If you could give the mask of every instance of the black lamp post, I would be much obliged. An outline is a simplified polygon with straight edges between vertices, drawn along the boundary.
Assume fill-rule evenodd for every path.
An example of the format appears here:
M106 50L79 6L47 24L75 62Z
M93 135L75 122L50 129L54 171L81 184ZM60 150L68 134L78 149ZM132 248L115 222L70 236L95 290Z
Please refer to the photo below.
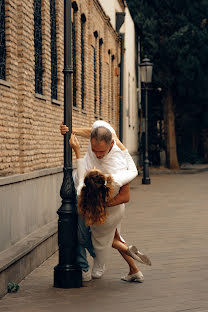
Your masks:
M145 57L140 65L140 75L141 81L144 85L145 93L145 154L143 168L143 175L142 184L150 184L151 182L149 175L149 168L148 149L148 84L151 83L152 79L152 71L153 65L148 58Z
M60 192L62 200L62 204L57 212L59 216L58 225L58 234L59 256L59 264L54 269L54 287L61 288L78 288L82 286L82 274L81 269L77 264L77 258L76 254L77 244L77 223L76 200L76 195L72 175L72 152L69 144L69 140L72 130L72 82L71 77L73 70L71 59L71 0L64 0L64 71L63 69L64 77L64 122L69 128L69 132L64 137L64 169L63 167L64 175L63 181Z

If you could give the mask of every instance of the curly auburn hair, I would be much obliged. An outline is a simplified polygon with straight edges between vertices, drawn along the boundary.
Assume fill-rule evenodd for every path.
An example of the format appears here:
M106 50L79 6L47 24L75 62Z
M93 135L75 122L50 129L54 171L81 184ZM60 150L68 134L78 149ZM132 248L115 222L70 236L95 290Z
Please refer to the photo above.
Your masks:
M84 185L82 189L78 200L78 204L79 212L85 219L86 225L90 226L94 224L104 224L106 219L106 202L111 198L113 191L112 181L113 181L111 176L106 176L99 171L93 170L87 173L84 180Z

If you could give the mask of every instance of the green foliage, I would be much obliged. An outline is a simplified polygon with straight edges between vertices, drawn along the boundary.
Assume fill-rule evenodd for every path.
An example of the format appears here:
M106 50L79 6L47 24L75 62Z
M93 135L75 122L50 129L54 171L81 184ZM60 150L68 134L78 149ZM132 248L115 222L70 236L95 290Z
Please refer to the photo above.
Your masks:
M19 285L13 282L9 282L8 285L8 291L9 293L16 292L18 291L19 287Z
M175 97L186 99L189 103L191 99L192 104L206 106L205 110L208 111L208 31L208 0L166 0L162 1L158 0L126 0L141 38L142 46L142 58L145 54L154 62L153 78L156 83L163 88L171 87L174 91ZM178 99L178 102L186 104Z
M154 64L153 71L153 83L158 86L164 91L168 88L172 90L175 112L175 126L177 142L177 151L179 162L189 162L193 163L203 158L204 154L203 143L204 137L201 135L204 129L208 129L208 0L143 0L126 0L137 29L137 32L141 39L141 58L147 55ZM152 145L161 146L161 142L155 142L157 135L155 128L155 122L159 119L156 115L158 103L155 98L151 105L149 122L150 126L149 132L150 136L149 140Z

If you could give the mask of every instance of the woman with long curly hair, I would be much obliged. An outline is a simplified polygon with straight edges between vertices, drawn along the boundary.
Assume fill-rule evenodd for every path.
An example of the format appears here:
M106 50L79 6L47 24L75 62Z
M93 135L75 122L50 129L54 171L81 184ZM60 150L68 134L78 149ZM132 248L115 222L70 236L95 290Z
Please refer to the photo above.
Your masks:
M76 136L72 134L70 140L70 144L74 151L77 159L77 169L79 184L77 191L79 196L78 199L78 212L85 220L86 225L91 226L92 241L96 256L95 261L100 264L102 269L109 255L110 248L112 247L118 250L129 266L129 273L125 276L121 280L142 282L144 278L142 273L136 265L134 259L144 264L151 265L149 258L145 255L139 252L135 246L127 246L125 242L119 233L122 219L125 211L125 204L114 205L116 196L119 192L123 198L122 202L129 202L129 184L127 184L121 188L118 182L116 182L118 177L116 174L110 175L103 174L101 171L95 168L89 171L85 174L83 160L80 156L80 146ZM122 150L126 151L125 155L128 167L131 167L133 160L126 149L121 142L117 139L116 143ZM118 175L123 174L120 171Z

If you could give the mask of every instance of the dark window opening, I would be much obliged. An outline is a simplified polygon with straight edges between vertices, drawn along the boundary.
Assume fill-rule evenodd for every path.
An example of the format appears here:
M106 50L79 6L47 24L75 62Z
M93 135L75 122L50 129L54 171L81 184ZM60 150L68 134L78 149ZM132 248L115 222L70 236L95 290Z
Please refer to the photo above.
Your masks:
M56 13L55 0L50 0L50 16L51 34L51 96L53 99L57 99L57 79L58 81L57 74L57 46L56 27Z
M5 4L4 0L0 0L0 79L6 80L6 50L5 33Z
M86 19L84 14L82 14L81 17L81 106L83 110L85 107L85 50L84 33L84 26Z
M97 71L96 66L97 68L96 60L97 62L96 57L96 48L94 48L94 112L96 115L97 107Z
M99 114L101 117L102 113L102 47L103 41L101 38L99 41Z
M41 0L34 0L34 38L35 58L35 92L41 94L43 93L43 87L42 89L43 81L43 70L42 51L42 28L41 9Z
M76 95L77 91L76 78L77 74L76 61L76 31L75 14L75 8L73 11L73 15L72 32L72 49L73 67L73 106L76 107Z

